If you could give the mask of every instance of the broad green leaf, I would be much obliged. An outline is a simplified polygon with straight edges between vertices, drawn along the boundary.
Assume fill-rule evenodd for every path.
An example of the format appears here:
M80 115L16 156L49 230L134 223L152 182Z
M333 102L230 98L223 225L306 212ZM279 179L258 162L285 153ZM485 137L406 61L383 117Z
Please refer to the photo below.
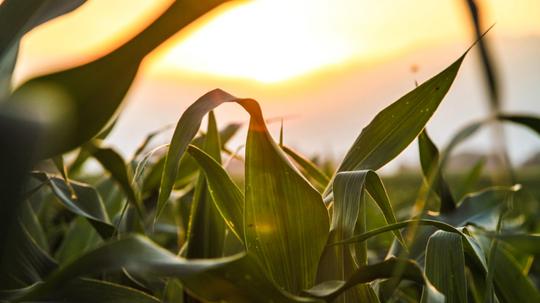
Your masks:
M238 99L220 90L214 90L201 97L184 112L177 126L167 155L158 202L158 215L171 192L173 183L178 169L179 161L199 128L203 116L211 110L225 102L237 102L247 110L251 116L246 148L245 233L245 241L248 250L257 256L273 280L280 286L293 293L298 293L302 289L310 287L315 281L316 267L325 244L328 231L328 215L320 195L296 170L288 161L285 155L275 143L268 132L258 103L251 99Z
M439 166L439 151L428 135L425 129L424 129L418 138L418 142L420 157L420 161L423 174L427 184L431 188L432 188L439 198L441 203L440 210L442 213L446 213L456 208L455 202L449 187L443 176Z
M400 278L414 281L414 282L424 285L425 291L422 302L445 302L444 296L433 286L417 264L410 260L406 260L394 258L390 258L382 262L371 265L362 266L354 271L354 273L345 281L339 280L329 281L318 284L305 292L317 298L323 298L329 302L331 302L342 293L348 289L358 284L371 282L380 279L386 279L394 277L396 270L401 269L403 273Z
M223 167L210 156L200 149L191 144L188 149L189 154L196 160L205 174L208 184L210 193L217 208L231 231L242 241L244 241L244 229L243 225L244 205L244 195L227 173Z
M330 181L330 178L323 173L315 164L305 157L301 155L297 152L286 146L280 145L282 149L287 155L291 157L301 170L306 177L316 182L316 186L320 191L324 190Z
M425 274L436 288L445 295L446 302L450 303L454 302L461 303L467 303L467 284L465 276L465 263L463 246L462 241L462 237L458 234L450 232L440 231L436 231L429 239L426 250L425 265Z
M59 124L45 134L45 140L47 144L42 146L41 155L45 158L66 152L86 142L98 134L114 117L138 70L139 65L146 55L178 31L223 2L225 0L209 0L205 1L185 0L178 0L171 3L169 7L155 20L141 32L133 38L109 53L87 64L32 79L18 87L9 98L9 107L17 109L23 114L26 109L42 102L46 92L51 98L46 99L51 108L64 109L58 120ZM54 130L62 130L66 133L51 132Z
M352 145L338 169L338 172L344 171L370 169L377 170L395 157L404 149L418 136L429 120L448 91L455 78L466 53L440 73L416 88L383 110L365 127Z
M29 31L53 18L60 16L73 10L83 4L86 0L64 0L46 1L24 0L4 0L0 6L0 101L10 93L11 87L11 76L15 67L21 38Z
M219 257L223 256L224 240L226 229L225 224L218 211L208 189L207 182L204 174L200 174L195 189L195 191L191 206L190 220L188 225L187 244L185 255L188 258L206 258ZM209 111L207 133L205 137L204 149L213 159L219 163L221 162L221 145L215 117L213 111Z
M257 256L273 280L287 291L297 293L314 285L317 266L326 242L329 228L329 218L321 196L297 170L293 167L284 154L271 137L266 127L259 105L253 100L242 100L240 104L250 113L251 117L246 146L245 173L245 233L247 250Z
M278 288L266 275L256 260L248 254L240 254L229 257L203 260L189 260L178 257L158 246L144 237L135 236L109 242L98 248L80 257L49 275L44 283L35 286L19 298L20 301L31 301L35 298L39 298L54 292L61 285L77 277L103 271L120 271L123 267L130 272L145 275L159 277L174 277L180 279L186 287L195 297L208 301L249 302L262 302L270 300L274 302L312 302L316 300L292 296Z
M73 190L73 193L63 179L49 176L44 173L34 173L33 176L39 180L46 182L60 203L72 212L86 218L103 238L109 238L114 232L115 228L111 224L101 198L96 190L92 187L88 185L74 181L70 182L70 185Z

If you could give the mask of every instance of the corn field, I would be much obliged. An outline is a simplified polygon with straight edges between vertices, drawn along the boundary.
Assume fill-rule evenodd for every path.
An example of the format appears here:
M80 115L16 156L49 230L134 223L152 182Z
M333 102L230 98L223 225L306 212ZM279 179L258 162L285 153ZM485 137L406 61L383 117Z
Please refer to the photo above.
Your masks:
M0 5L0 212L0 302L540 302L540 270L535 257L540 254L539 207L529 188L516 182L510 166L491 173L508 181L476 191L471 185L458 192L446 179L446 165L456 147L483 128L510 123L540 134L540 117L493 111L492 115L456 131L446 147L436 147L425 127L458 76L461 64L480 45L482 37L450 65L378 113L361 131L339 164L330 169L274 139L267 129L264 115L256 99L238 97L217 88L196 99L180 116L169 145L155 146L153 132L128 159L103 142L115 124L121 104L145 56L182 28L219 5L223 0L175 0L162 15L132 39L103 56L83 65L34 78L13 89L10 84L21 38L34 27L73 10L85 2L81 0L38 1L7 0ZM398 156L410 143L418 145L422 176L413 204L402 205L390 200L390 190L377 171ZM244 154L229 150L225 145L241 128L241 124L220 125L213 110L225 103L232 103L245 110L248 127ZM226 164L231 159L243 161L244 176L232 176ZM478 167L472 167L465 177L466 185L478 181ZM99 163L101 174L85 169L90 160Z

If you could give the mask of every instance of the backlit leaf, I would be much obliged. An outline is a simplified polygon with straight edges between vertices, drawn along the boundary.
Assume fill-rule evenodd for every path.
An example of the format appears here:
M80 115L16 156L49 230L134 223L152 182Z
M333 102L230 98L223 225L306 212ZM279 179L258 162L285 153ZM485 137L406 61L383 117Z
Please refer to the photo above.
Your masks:
M375 118L364 128L347 153L337 171L344 171L370 169L377 170L395 157L413 141L420 133L437 108L453 82L466 53L440 73L416 88L377 114Z

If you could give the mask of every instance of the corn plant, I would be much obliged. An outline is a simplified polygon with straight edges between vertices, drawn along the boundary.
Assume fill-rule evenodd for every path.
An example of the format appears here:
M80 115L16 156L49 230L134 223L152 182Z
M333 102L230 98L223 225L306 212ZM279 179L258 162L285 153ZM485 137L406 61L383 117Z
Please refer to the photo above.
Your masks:
M128 161L102 142L114 126L116 114L144 56L170 36L221 2L182 0L173 2L167 10L141 33L112 52L87 64L33 79L14 89L4 85L0 107L1 214L0 297L1 302L431 302L540 302L533 260L540 252L540 238L535 234L539 218L535 201L520 184L489 187L477 192L463 191L458 196L446 178L445 166L454 148L493 120L477 121L458 131L441 152L432 141L425 127L450 88L468 51L439 73L385 108L362 130L331 177L320 166L283 143L282 137L277 144L268 130L259 104L253 99L236 97L218 88L202 96L181 115L169 145L153 148L153 139L160 131L150 134ZM49 1L7 0L0 7L0 20L19 26L2 28L2 77L9 79L15 63L13 53L24 33L43 22L78 7L83 1ZM392 160L417 139L423 179L414 206L396 210L377 170ZM225 103L236 103L247 112L249 119L244 156L228 149L226 143L242 126L234 123L219 130L214 109ZM495 120L513 123L540 133L539 117L501 113ZM241 158L246 175L240 180L230 175L224 158ZM88 160L95 159L106 173L95 175L84 169ZM391 234L392 244L370 247L378 235ZM376 218L386 222L375 228L368 228ZM373 207L378 210L375 217L366 215ZM478 175L473 169L468 182ZM200 130L205 115L208 124ZM436 200L435 209L427 203Z

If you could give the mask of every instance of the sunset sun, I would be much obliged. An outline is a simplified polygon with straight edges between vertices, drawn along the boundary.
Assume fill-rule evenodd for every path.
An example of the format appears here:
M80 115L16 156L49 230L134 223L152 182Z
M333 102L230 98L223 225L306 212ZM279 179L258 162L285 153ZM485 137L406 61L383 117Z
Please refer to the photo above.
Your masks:
M194 34L187 37L184 41L173 46L165 56L162 65L196 72L209 73L220 76L250 79L266 83L283 81L331 65L338 64L351 57L358 46L358 42L353 43L343 32L336 31L336 24L331 22L321 23L321 16L328 13L321 1L309 10L305 10L305 4L301 1L286 4L282 1L257 1L247 3L237 4L209 21Z

